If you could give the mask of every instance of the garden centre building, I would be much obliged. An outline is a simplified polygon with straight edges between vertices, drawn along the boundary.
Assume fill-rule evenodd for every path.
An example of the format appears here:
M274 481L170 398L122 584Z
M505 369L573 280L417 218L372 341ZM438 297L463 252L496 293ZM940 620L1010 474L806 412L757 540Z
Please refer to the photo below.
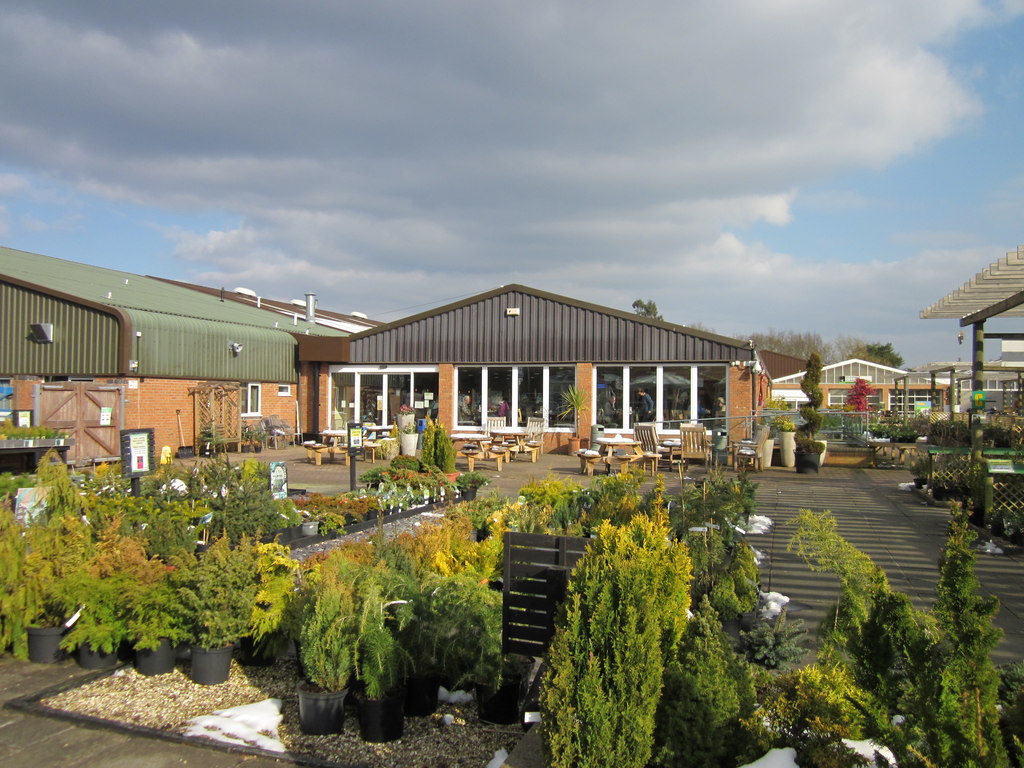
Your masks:
M76 442L68 458L80 462L119 455L117 435L120 428L154 428L156 446L192 446L203 423L217 423L222 437L237 440L242 424L274 415L291 425L319 423L317 386L326 380L326 362L344 359L343 347L349 331L317 323L315 304L289 314L236 301L151 278L0 247L0 382L12 390L11 409L32 411L35 422L68 430ZM373 325L359 318L346 318L355 328Z
M565 443L575 431L572 414L564 414L563 393L572 385L584 391L589 406L581 419L583 437L589 437L591 424L600 424L609 429L629 431L638 420L669 424L698 419L732 420L737 432L767 394L767 379L762 375L755 351L749 343L522 286L509 285L351 336L348 362L331 367L330 410L333 427L352 421L387 423L401 404L413 405L420 417L431 414L449 427L482 427L488 417L504 417L513 426L522 426L530 416L545 418L549 450Z

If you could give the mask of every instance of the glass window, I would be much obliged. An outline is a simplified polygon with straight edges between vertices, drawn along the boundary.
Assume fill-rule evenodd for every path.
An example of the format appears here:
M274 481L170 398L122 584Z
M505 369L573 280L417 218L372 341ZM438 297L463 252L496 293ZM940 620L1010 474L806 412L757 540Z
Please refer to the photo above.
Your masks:
M435 421L438 417L438 401L437 394L439 378L437 372L418 372L413 374L414 390L413 403L417 419L429 417Z
M390 373L386 375L388 393L387 404L387 411L384 415L384 421L389 422L394 421L401 405L411 405L411 387L412 377L410 373L402 374Z
M457 388L458 394L456 423L460 426L482 426L480 407L482 392L482 369L478 367L459 367L457 371Z
M565 409L563 393L571 387L576 385L574 366L550 366L549 371L548 398L549 419L548 424L552 427L566 427L572 429L576 429L575 418L574 414L560 415Z
M609 429L624 429L622 400L623 384L623 367L607 367L599 366L596 370L596 400L597 404L596 423L604 426Z
M242 415L260 415L260 383L249 383L242 386L241 393L241 401L240 406Z
M528 417L544 417L543 389L544 369L540 367L519 367L518 372L518 399L516 416L518 425L525 426Z
M657 368L653 366L630 366L630 427L639 422L650 422L655 421L657 412L656 408L657 400Z
M662 422L683 422L691 419L691 366L680 366L670 367L666 366L663 370L662 377ZM671 427L678 426L672 423Z
M697 371L697 412L695 416L700 419L725 419L727 415L726 384L726 366L698 366Z
M355 383L356 373L332 373L332 429L345 429L348 423L355 421Z
M277 384L277 395L284 397L291 395L291 384Z
M362 423L383 424L383 374L361 374L359 381L359 410L357 417Z
M504 418L510 422L512 403L512 367L487 367L487 416Z

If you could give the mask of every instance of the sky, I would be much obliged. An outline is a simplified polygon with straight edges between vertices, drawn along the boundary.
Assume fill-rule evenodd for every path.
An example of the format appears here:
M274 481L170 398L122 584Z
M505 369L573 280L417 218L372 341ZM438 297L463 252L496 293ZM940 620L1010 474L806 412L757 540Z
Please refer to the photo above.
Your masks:
M322 308L389 321L513 282L628 311L635 299L654 300L665 319L744 339L752 332L779 329L892 343L909 365L971 357L954 320L921 320L918 313L1024 242L1024 48L1024 0L720 0L716 2L569 0L522 3L445 0L346 2L339 0L176 0L172 3L77 0L0 0L0 245L84 263L289 299L314 291Z

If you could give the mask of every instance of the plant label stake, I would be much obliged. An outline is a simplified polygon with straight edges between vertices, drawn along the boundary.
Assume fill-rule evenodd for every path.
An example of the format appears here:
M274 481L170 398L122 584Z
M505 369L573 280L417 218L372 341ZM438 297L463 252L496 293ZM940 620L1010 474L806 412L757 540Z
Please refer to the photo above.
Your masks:
M356 489L357 468L356 470L356 450L362 446L362 428L359 423L349 422L347 427L348 435L348 446L350 474L350 492Z

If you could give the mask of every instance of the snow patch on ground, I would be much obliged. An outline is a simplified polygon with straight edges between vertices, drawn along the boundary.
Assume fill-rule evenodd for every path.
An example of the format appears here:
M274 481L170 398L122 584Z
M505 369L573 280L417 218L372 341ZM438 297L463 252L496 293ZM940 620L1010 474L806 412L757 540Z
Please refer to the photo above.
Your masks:
M876 751L890 765L897 765L894 755L888 748L877 744L868 740L857 740L843 739L844 744L853 750L859 755L869 761L868 765L873 766L877 765L875 758Z
M508 756L508 752L504 749L499 749L489 763L488 763L486 768L500 768L504 763Z
M769 532L773 525L773 521L769 517L761 515L750 515L747 523L748 529L748 533L753 534L763 534Z
M771 750L763 757L751 763L741 766L741 768L799 768L796 759L796 751L792 748L777 748Z
M761 606L759 614L763 619L770 620L777 617L785 606L790 601L789 597L776 592L760 593Z
M908 482L906 483L899 483L897 487L899 490L908 492L913 490L915 488L915 484L912 482Z
M460 705L472 702L474 698L472 692L462 691L453 691L449 692L443 685L439 689L438 698L439 702Z
M197 717L190 720L184 735L194 737L202 737L225 743L256 747L275 752L285 752L285 746L277 737L277 729L282 719L280 699L271 698L257 703L219 710L210 715Z
M980 553L998 555L1003 554L1003 550L991 541L985 541L978 546L977 549Z
M761 551L757 549L752 547L752 551L755 559L755 564L759 566L759 567L767 560L767 556Z

